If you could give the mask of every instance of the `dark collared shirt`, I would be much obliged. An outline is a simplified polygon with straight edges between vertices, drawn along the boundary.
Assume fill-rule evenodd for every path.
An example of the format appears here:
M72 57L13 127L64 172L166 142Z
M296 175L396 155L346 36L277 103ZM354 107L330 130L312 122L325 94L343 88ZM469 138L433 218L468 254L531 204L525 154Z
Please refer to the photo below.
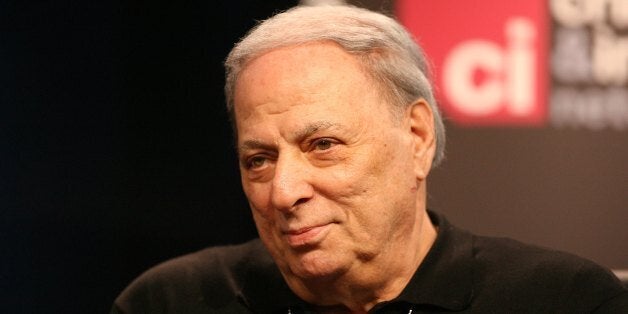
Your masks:
M396 299L376 305L370 312L377 313L448 313L628 313L628 292L609 271L587 260L568 254L527 245L508 239L476 236L452 226L440 215L430 212L431 221L438 226L438 236L433 246L407 286ZM258 239L241 245L210 248L165 262L147 271L127 287L113 304L112 313L289 313L311 313L312 307L297 297L289 288L269 255Z

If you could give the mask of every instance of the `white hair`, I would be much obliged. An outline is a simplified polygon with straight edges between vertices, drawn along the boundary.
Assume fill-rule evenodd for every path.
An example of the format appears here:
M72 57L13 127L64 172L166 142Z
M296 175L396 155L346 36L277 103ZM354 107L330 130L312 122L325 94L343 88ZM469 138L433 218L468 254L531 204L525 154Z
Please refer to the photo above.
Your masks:
M271 50L283 47L303 44L320 41L333 41L349 53L355 56L392 105L393 110L397 116L418 99L422 98L426 100L433 112L436 143L436 148L432 166L436 166L444 159L445 131L443 122L434 97L429 77L430 71L422 50L404 28L393 19L382 14L351 6L299 6L278 14L262 22L254 28L232 49L225 62L226 74L225 92L228 110L234 125L234 94L235 84L239 74L249 61Z

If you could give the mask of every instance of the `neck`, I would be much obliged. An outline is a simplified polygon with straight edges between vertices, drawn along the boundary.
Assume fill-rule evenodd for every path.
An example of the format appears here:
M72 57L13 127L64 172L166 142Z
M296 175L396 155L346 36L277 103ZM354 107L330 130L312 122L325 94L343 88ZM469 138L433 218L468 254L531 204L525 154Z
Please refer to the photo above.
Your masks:
M436 237L436 230L429 218L426 211L422 209L415 218L416 223L393 239L384 252L366 263L358 263L346 272L331 278L294 282L290 283L292 289L305 300L313 304L322 305L316 312L327 313L366 313L378 303L393 299L399 295L411 279L417 269L426 256Z

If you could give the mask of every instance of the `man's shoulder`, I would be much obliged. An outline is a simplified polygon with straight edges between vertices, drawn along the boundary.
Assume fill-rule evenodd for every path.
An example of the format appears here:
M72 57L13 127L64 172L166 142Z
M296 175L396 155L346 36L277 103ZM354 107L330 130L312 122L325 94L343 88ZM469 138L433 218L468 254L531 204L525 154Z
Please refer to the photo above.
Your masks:
M137 308L144 312L148 309L152 312L169 311L173 309L194 312L198 310L208 311L212 308L221 308L235 302L246 281L246 276L257 271L264 272L269 268L275 267L272 260L260 241L256 239L243 244L226 246L211 247L166 261L155 266L146 271L133 281L117 298L112 312L135 313Z
M162 282L186 282L210 279L217 280L222 280L233 279L236 284L239 276L242 276L253 267L261 267L272 262L267 252L264 248L258 238L242 244L210 247L165 261L151 268L145 272L136 279L137 282L147 281L151 283Z
M556 308L564 308L566 304L558 304L562 302L570 302L568 306L576 310L586 309L593 311L598 306L612 304L614 299L619 298L624 307L628 298L628 293L615 276L607 269L587 259L565 252L523 243L513 239L477 236L473 236L474 275L476 293L486 292L487 296L494 292L502 295L519 296L522 300L544 300L549 303L555 302ZM517 304L514 299L512 304Z
M502 269L504 274L519 275L512 272L516 269L530 273L539 274L550 272L560 276L572 275L584 272L589 272L607 274L612 278L614 278L611 272L592 261L569 253L553 249L525 243L508 238L479 236L473 235L473 256L476 261L478 267L486 266L493 269ZM502 267L496 268L492 266L500 266Z

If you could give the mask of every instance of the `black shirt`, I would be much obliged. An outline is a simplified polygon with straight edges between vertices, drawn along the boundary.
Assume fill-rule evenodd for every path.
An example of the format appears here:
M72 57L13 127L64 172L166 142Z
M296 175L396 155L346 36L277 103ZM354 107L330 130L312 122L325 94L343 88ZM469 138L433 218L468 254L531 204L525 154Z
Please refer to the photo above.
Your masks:
M452 226L441 216L430 212L430 218L438 228L438 235L434 244L409 283L396 299L376 305L370 312L377 313L447 313L628 313L628 292L611 272L587 260L565 253L539 248L508 239L476 236ZM114 302L111 313L289 313L311 313L311 306L298 298L288 287L274 263L260 241L257 239L241 245L209 248L165 262L147 271L129 285Z

